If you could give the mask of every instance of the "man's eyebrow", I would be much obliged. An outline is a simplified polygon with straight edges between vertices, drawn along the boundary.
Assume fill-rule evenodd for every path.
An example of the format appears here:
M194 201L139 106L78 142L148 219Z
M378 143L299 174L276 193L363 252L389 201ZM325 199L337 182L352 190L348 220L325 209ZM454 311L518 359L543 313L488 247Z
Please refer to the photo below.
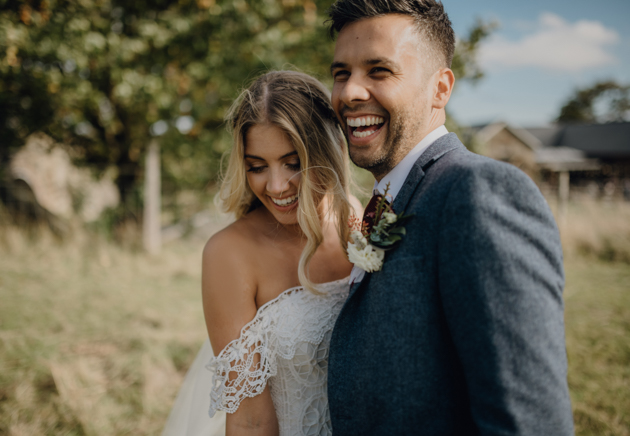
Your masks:
M378 65L382 65L393 69L400 70L400 66L395 62L389 59L385 58L374 58L372 59L368 59L362 62L365 65L369 66ZM330 67L331 73L336 69L346 69L349 67L347 63L341 62L333 62Z
M341 68L347 68L348 65L346 64L347 63L335 61L337 62L333 62L330 67L331 75L333 70Z
M372 59L369 59L364 61L363 63L370 66L375 65L379 65L388 66L394 69L400 69L400 65L395 62L389 59L385 58L376 58Z
M244 157L245 158L257 160L265 160L264 158L254 155L249 154L245 154ZM281 156L279 159L279 160L284 159L291 156L296 155L297 155L297 151L294 150Z

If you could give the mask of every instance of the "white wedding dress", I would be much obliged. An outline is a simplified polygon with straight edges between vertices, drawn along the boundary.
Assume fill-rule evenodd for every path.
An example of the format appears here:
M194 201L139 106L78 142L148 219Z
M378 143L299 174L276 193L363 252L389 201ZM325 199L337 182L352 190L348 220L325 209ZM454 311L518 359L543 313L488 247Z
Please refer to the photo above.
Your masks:
M259 308L253 320L243 327L239 338L232 341L215 357L209 342L205 342L186 376L165 427L162 436L217 436L225 434L225 413L235 413L243 399L261 394L268 383L278 419L280 436L323 436L332 434L327 395L327 370L329 345L333 326L349 292L349 278L317 285L320 296L301 287L290 288Z

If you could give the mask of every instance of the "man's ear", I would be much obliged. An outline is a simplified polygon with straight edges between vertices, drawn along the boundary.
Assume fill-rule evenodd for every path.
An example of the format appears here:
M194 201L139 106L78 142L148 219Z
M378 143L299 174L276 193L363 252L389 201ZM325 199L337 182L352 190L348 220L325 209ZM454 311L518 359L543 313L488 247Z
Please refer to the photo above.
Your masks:
M433 99L433 108L438 109L444 109L449 100L454 86L455 80L454 74L450 68L442 68L436 72L434 76L435 80L435 83Z

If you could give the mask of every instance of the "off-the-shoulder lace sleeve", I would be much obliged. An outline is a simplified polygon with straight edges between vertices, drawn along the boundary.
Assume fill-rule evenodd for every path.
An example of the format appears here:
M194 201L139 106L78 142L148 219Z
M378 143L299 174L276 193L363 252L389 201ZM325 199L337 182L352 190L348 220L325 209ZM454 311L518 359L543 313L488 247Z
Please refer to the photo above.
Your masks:
M261 394L265 388L268 379L277 374L277 355L273 331L273 319L259 312L253 320L242 328L240 338L229 343L217 356L212 358L206 367L213 373L210 397L211 401L209 413L211 417L219 410L229 413L235 413L243 399Z
M332 328L348 291L348 277L340 280L319 285L322 295L315 294L298 287L289 289L259 308L254 319L242 328L239 338L232 341L216 356L212 358L206 366L212 373L212 383L210 395L210 417L214 416L216 411L235 412L245 398L257 396L263 392L270 378L278 375L278 359L292 360L298 348L304 344L320 344L325 336Z

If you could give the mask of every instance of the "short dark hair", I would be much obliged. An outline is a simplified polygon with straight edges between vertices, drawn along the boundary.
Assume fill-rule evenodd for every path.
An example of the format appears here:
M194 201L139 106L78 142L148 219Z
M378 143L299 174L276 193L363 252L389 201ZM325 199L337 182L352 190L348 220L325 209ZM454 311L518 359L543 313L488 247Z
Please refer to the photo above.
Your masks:
M334 38L336 33L340 32L345 25L367 18L383 16L387 14L400 14L409 16L413 18L420 34L426 36L428 40L444 58L445 66L450 67L452 62L455 46L455 35L449 18L441 2L436 0L338 0L328 9L329 20L325 21L330 24L330 35Z

